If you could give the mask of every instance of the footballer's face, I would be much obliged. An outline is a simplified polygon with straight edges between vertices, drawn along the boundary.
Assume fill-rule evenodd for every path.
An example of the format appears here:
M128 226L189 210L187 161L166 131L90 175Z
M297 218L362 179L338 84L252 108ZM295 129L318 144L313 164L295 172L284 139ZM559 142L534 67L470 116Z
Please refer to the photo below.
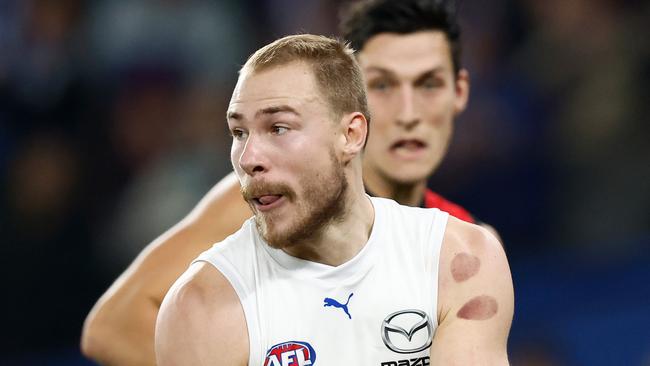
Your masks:
M369 185L378 180L392 184L414 184L425 182L437 167L445 155L453 129L453 120L465 107L468 96L469 82L467 72L463 69L455 76L449 43L444 33L439 31L421 31L408 34L380 33L368 40L358 54L358 60L365 77L372 123L364 156L364 181Z
M257 72L243 72L233 93L227 116L229 128L233 137L231 152L231 160L242 187L242 194L253 210L258 230L268 244L277 248L286 248L320 235L326 226L343 215L345 208L345 196L347 185L342 162L338 160L336 150L337 129L329 105L319 91L311 67L302 62L293 62L286 65L274 67Z

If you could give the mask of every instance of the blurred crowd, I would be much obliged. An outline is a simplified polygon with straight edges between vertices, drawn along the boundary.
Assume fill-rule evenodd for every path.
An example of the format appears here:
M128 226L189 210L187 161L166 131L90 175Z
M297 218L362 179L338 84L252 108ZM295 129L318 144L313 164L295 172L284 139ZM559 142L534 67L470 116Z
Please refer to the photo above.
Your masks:
M205 0L1 0L0 5L0 270L4 290L0 310L0 360L76 348L83 319L96 299L149 241L180 220L215 182L230 171L229 144L224 115L239 67L250 53L263 44L282 35L301 32L335 35L339 0ZM472 86L469 108L458 121L448 157L429 183L439 192L471 209L480 219L494 225L501 233L512 265L536 256L566 255L598 265L605 258L627 258L650 250L650 73L650 3L645 1L583 0L467 0L461 2L463 33L463 63L470 71ZM560 361L545 361L541 355L537 365L559 365ZM527 356L536 355L534 346Z

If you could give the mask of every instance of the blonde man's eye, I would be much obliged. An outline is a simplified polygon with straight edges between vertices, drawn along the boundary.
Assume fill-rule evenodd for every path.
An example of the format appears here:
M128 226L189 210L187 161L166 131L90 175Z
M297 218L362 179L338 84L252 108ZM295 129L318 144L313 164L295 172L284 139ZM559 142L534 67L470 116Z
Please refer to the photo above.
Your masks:
M245 137L245 132L242 130L238 129L234 129L230 131L231 136L235 139L241 139Z
M273 133L277 135L281 135L285 133L289 130L287 127L281 126L273 126L272 131Z

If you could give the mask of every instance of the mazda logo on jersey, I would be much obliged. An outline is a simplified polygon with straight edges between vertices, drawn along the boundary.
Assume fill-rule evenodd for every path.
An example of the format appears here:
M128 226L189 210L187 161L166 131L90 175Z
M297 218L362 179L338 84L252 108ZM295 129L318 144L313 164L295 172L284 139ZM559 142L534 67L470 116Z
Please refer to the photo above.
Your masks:
M384 344L391 350L398 353L413 353L422 351L427 349L432 345L433 329L429 316L423 311L412 309L408 309L392 313L383 320L381 328L381 334Z

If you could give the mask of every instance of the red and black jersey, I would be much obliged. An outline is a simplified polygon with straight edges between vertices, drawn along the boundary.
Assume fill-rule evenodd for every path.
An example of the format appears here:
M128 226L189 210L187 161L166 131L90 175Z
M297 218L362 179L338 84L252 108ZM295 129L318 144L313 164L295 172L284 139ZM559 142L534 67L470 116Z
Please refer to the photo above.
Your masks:
M420 207L425 208L437 208L448 213L457 218L473 224L480 224L481 222L475 218L465 209L461 206L450 201L438 194L427 188L425 192L423 200ZM372 196L377 196L374 194L366 189L367 193Z
M465 209L459 205L449 201L440 195L434 192L427 188L425 192L423 204L423 208L437 208L448 213L457 218L470 223L477 224L477 220Z

